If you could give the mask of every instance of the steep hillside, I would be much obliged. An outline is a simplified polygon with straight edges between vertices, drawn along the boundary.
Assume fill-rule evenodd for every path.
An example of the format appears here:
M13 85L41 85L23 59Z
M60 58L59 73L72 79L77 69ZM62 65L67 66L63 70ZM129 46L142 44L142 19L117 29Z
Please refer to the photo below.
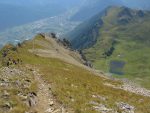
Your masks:
M134 80L140 83L146 87L150 87L149 83L150 79L149 76L150 72L149 69L150 65L149 60L150 62L150 56L149 52L150 48L150 37L149 39L150 33L149 34L150 26L150 12L146 11L137 10L133 10L125 7L110 7L105 10L105 14L100 17L98 22L102 21L102 25L98 27L96 27L96 32L97 30L99 35L97 37L92 33L95 28L91 27L84 27L84 25L88 23L90 25L92 22L92 25L96 25L97 21L94 23L90 20L87 22L80 25L83 26L82 30L80 31L86 31L84 32L79 32L79 34L73 38L72 43L77 49L83 49L84 52L88 60L92 61L96 69L100 69L106 72L108 72L119 75L118 77L126 77ZM89 46L88 44L91 43L92 39L97 40L93 44ZM80 46L77 45L83 42ZM77 31L78 33L77 29L76 31L73 31L73 33ZM125 76L120 76L120 75L124 75ZM86 42L89 40L90 42ZM86 30L89 29L90 31Z
M73 45L71 45L75 48L85 48L92 45L96 42L97 38L97 37L99 34L99 29L103 24L103 22L101 18L104 13L100 13L89 20L82 23L66 35L66 37L73 42Z
M150 112L149 108L150 106L150 91L144 89L126 85L120 81L111 80L105 77L101 74L96 73L95 70L89 68L83 65L81 57L78 52L73 51L69 49L69 43L66 41L61 41L53 37L49 37L42 34L38 34L33 40L24 41L22 44L18 44L16 47L10 44L5 46L1 51L1 55L0 82L0 113L23 113L27 112L31 113L35 112L42 113L90 113L107 112L114 113L127 112L146 113Z

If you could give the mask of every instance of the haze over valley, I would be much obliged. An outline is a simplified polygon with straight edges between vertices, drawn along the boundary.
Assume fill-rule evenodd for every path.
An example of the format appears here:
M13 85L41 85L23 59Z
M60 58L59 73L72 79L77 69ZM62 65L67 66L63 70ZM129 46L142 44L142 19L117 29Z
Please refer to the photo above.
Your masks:
M101 0L93 0L95 1L87 0L54 0L56 1L50 0L45 0L41 2L41 0L37 0L36 2L32 0L26 0L28 1L22 0L12 0L14 1L8 0L2 0L4 1L0 1L0 11L1 15L0 24L1 24L0 29L0 38L6 42L10 42L14 41L16 37L20 37L20 41L26 38L32 38L36 33L43 32L56 32L59 34L63 34L63 35L67 33L66 29L70 29L68 32L71 30L81 22L87 20L98 13L102 11L106 8L110 6L127 6L136 9L141 9L148 10L149 8L149 4L150 4L148 0L143 0L141 3L141 0L130 1L126 0L107 0L109 1ZM63 27L62 24L64 21L65 21L65 23ZM70 26L66 25L70 23L71 23ZM54 17L57 19L50 19ZM46 25L45 27L41 27L39 26L43 26ZM57 26L57 29L53 28ZM29 27L32 25L34 27ZM59 4L62 3L64 4Z

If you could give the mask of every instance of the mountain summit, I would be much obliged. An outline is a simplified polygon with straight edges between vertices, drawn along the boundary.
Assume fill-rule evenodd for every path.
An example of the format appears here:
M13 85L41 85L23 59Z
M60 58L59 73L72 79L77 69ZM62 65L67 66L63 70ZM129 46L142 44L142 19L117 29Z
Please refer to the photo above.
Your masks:
M74 20L86 20L90 18L98 13L102 11L106 8L110 6L125 6L133 9L146 10L150 10L150 1L148 0L131 0L133 1L129 0L92 0L94 1L89 0L85 0L84 4L82 6L79 10L71 19Z

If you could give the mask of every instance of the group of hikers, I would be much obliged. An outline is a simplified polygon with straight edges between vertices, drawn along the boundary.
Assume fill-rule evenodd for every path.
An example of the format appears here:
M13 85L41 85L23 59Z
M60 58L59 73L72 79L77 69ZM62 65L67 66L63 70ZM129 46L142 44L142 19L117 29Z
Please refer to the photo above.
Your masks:
M8 54L9 50L6 50L2 52L2 61L4 64L5 65L8 67L12 65L15 65L22 64L22 60L18 58L14 59L16 58L12 58L8 57ZM4 59L5 59L5 60L4 61Z
M19 58L15 60L16 59L13 59L9 58L7 62L7 67L11 66L9 65L15 65L23 63L22 62L21 58L20 60Z

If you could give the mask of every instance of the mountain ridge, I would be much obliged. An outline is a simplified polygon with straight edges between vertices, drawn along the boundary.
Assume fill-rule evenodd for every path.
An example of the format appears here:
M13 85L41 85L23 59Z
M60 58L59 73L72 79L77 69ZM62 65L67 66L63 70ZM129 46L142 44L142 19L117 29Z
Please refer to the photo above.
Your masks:
M107 109L110 112L135 112L133 111L143 112L143 107L145 112L150 112L147 108L150 104L149 103L149 91L141 88L134 87L134 91L131 85L126 85L119 80L110 79L102 74L104 73L97 73L92 69L83 65L78 59L81 58L78 52L72 50L68 47L68 43L66 40L65 42L58 39L56 39L55 35L48 36L44 34L39 34L33 39L26 41L15 46L9 44L4 47L0 52L1 63L0 74L0 82L2 82L3 88L0 86L1 95L6 98L0 98L0 112L14 113L19 112L19 113L30 112L37 112L41 113L46 112L51 112L53 111L59 113L66 112L73 113L79 112L86 113L88 112L93 113L97 113ZM64 55L66 56L67 60L64 60ZM7 85L12 86L6 88ZM58 56L63 56L63 60L61 57ZM21 90L22 87L25 90ZM131 100L137 100L136 102ZM98 107L100 109L95 109ZM17 85L17 87L14 86ZM86 105L89 104L89 106Z

